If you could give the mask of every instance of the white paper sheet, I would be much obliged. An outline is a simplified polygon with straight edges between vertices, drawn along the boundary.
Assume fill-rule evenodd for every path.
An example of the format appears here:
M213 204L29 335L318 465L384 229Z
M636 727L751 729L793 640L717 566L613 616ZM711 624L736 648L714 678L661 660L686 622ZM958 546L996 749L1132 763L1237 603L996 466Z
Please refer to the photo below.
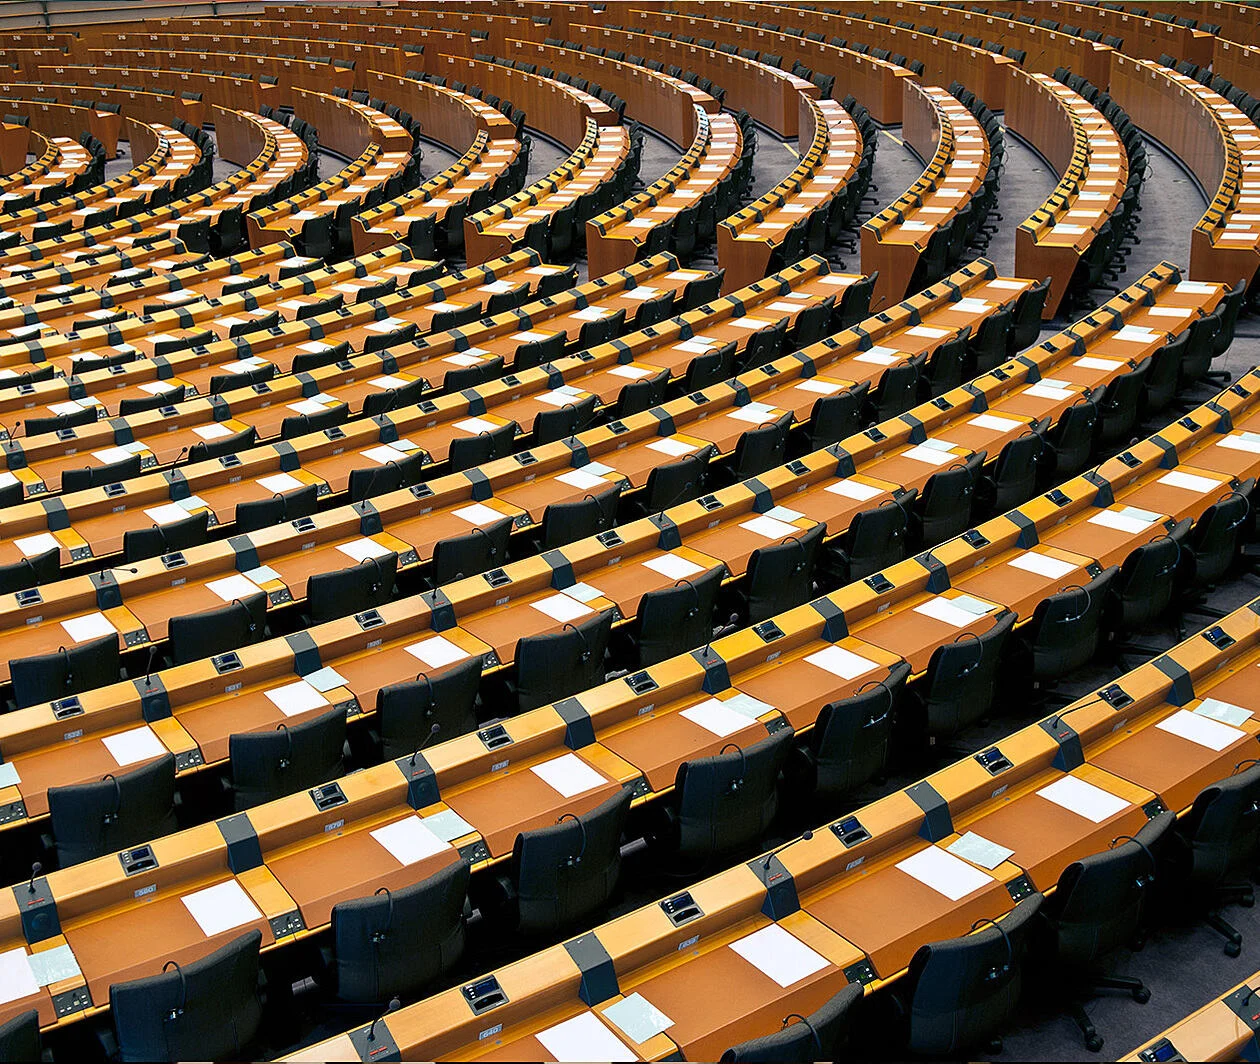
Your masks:
M1105 509L1099 511L1088 518L1087 522L1130 534L1142 532L1150 526L1151 522L1135 518L1120 512Z
M533 608L559 622L571 622L594 613L590 608L568 596L561 594L556 594L530 604Z
M974 621L975 615L953 604L951 600L936 596L914 607L915 612L946 624L956 629L964 628Z
M470 655L456 644L441 636L434 636L405 647L406 652L432 668L441 668L452 663L463 660Z
M478 417L470 417L454 423L454 427L464 432L475 435L492 432L500 427L497 423Z
M180 899L208 938L228 930L261 920L262 914L249 896L236 880L232 879L218 885L186 895Z
M324 694L331 690L347 686L347 680L332 667L324 667L304 675L303 680L318 692Z
M0 788L13 786L17 786L21 781L19 772L16 766L10 762L0 763Z
M20 947L0 953L0 1004L4 1004L22 999L39 992L40 987L31 968L25 948Z
M981 867L991 870L1013 856L1014 851L991 841L973 832L966 832L945 848L951 853Z
M1176 470L1167 473L1158 478L1158 483L1200 494L1204 494L1220 487L1222 483L1209 477L1196 475Z
M362 538L351 542L337 545L337 549L351 558L357 563L373 557L383 557L393 553L390 548L382 546L369 538Z
M883 493L884 489L853 480L847 479L841 479L827 486L824 491L857 501L868 501Z
M955 460L957 456L950 452L921 444L910 448L903 453L902 457L915 461L935 466L943 466Z
M1217 752L1246 737L1247 733L1214 719L1184 709L1180 709L1155 725L1157 728L1178 736L1186 740Z
M1040 796L1095 823L1101 823L1128 807L1129 802L1099 787L1069 775L1037 791Z
M302 481L288 473L282 472L259 478L258 482L259 486L272 493L283 493L301 488L305 486Z
M570 753L532 767L531 771L565 798L573 797L604 785L608 780L575 754Z
M665 437L646 444L647 448L670 456L677 457L693 453L698 449L695 445L670 437Z
M614 1062L635 1061L639 1057L628 1049L596 1015L587 1011L541 1032L535 1036L556 1062L583 1062L592 1060Z
M740 527L754 534L770 540L777 540L789 536L797 536L802 535L803 531L795 526L763 514L745 522L741 522Z
M1006 432L1015 431L1024 425L1024 423L1013 419L1006 418L991 414L985 413L972 417L968 423L976 427L993 431Z
M992 883L993 879L970 864L938 847L931 846L897 863L896 868L953 901L957 901Z
M419 816L410 816L394 823L372 831L371 836L404 866L408 866L447 849L448 845L427 828Z
M828 966L829 961L777 924L771 925L732 943L729 947L745 960L783 988L787 988Z
M876 667L875 663L840 646L832 646L804 657L806 663L845 680L851 680Z
M326 707L330 704L321 692L304 680L300 680L265 692L265 696L288 718L299 714Z
M504 519L506 515L482 503L474 503L468 506L452 511L454 516L472 525L480 527L493 524Z
M260 589L250 580L242 574L234 574L231 576L210 582L205 585L208 590L224 602L229 603L236 599L243 599L251 595L259 593Z
M604 487L608 484L602 477L596 476L579 469L573 469L556 477L557 481L579 490L584 491L596 488Z
M1076 567L1072 564L1034 551L1027 551L1006 563L1013 567L1052 579L1060 579L1074 571Z
M693 723L719 737L724 738L749 726L749 718L728 708L720 699L711 698L683 711L679 714Z
M702 567L684 558L672 553L666 553L658 557L640 563L670 580L678 580L691 577L704 571Z
M34 557L52 550L60 550L60 545L57 539L50 533L40 533L29 537L19 538L14 541L15 545L25 557Z
M607 1007L604 1011L604 1017L637 1044L641 1044L672 1027L675 1022L658 1009L639 993L635 992L626 996L621 1000Z
M103 613L98 612L60 622L63 628L73 641L77 643L112 634L117 634L115 627Z

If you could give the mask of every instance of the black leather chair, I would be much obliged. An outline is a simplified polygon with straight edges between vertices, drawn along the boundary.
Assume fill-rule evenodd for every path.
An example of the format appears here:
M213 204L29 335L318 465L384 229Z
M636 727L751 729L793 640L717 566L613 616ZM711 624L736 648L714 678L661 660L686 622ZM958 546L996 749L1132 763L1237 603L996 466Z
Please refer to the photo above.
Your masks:
M379 1004L393 996L410 998L453 967L463 954L465 942L464 912L470 875L468 861L459 858L417 883L393 889L381 887L372 896L339 903L331 911L331 930L335 994L340 1000L357 1004Z
M249 1047L258 1030L263 1015L258 990L261 932L252 930L202 958L184 965L168 960L161 974L109 986L109 1002L117 1039L119 1060L130 1062L197 1060L250 1060Z
M308 578L305 615L309 624L316 624L365 611L382 605L392 598L397 572L398 554L391 552L386 555L366 558L361 562L348 568L312 575Z
M1082 586L1073 586L1052 593L1037 604L1031 621L1021 632L1019 636L1033 683L1051 684L1090 660L1098 650L1101 634L1101 622L1110 587L1120 569L1111 565Z
M169 753L129 771L108 774L101 780L83 784L49 787L47 794L50 817L59 863L63 868L169 834L177 830L175 810L175 757Z
M719 1059L725 1064L793 1064L800 1061L845 1060L844 1050L855 1007L862 998L863 990L860 983L851 983L807 1017L793 1013L783 1019L782 1027L773 1033L748 1040L726 1050Z
M166 625L166 641L171 664L184 664L238 649L257 642L267 634L267 596L261 592L256 595L250 595L214 609L185 616L173 616Z
M231 783L235 806L238 811L317 785L340 776L343 770L346 729L346 712L336 707L294 725L280 724L275 730L234 734L229 737L229 755Z
M600 491L598 495L588 494L580 500L551 503L545 508L539 531L538 542L540 550L549 550L606 531L615 525L623 484L619 483L609 489Z
M866 683L856 694L823 706L807 739L793 751L789 777L804 795L831 800L849 795L857 788L882 774L887 760L889 743L893 730L896 709L910 673L910 665L902 662L891 668L886 679Z
M861 511L854 515L847 529L838 536L835 542L824 547L820 565L831 585L842 585L866 578L904 559L909 554L911 529L910 514L918 492L912 489L899 497Z
M1255 903L1250 877L1260 856L1260 763L1242 761L1232 775L1200 791L1165 850L1173 883L1168 900L1180 913L1190 906L1206 912L1206 923L1226 938L1224 950L1229 957L1239 956L1243 935L1220 914L1220 907L1230 902Z
M719 566L705 572L676 581L672 587L650 591L642 596L629 636L637 666L646 667L709 643L713 633L713 614L725 567Z
M1145 824L1135 837L1121 836L1106 850L1071 863L1060 875L1055 892L1044 901L1031 930L1032 956L1058 970L1055 984L1070 994L1080 991L1124 990L1141 1004L1149 1000L1150 992L1139 979L1101 975L1097 968L1103 957L1140 938L1149 891L1157 876L1157 853L1161 838L1173 825L1176 816L1167 810ZM1100 1052L1103 1043L1081 1001L1073 999L1069 1004L1069 1011L1084 1037L1087 1050Z
M238 503L235 510L235 531L239 534L245 533L314 514L318 507L318 485L310 484L282 493L276 493L269 498Z
M980 920L971 934L923 945L913 956L906 976L897 991L907 1022L907 1048L915 1054L933 1057L952 1055L981 1044L991 1052L1001 1052L1001 1039L997 1035L1018 1004L1023 980L1023 966L1031 920L1042 903L1042 895L1033 893L997 922Z
M376 730L381 749L381 760L394 760L412 753L429 738L434 725L438 725L442 738L448 739L473 731L477 727L476 702L481 676L480 658L472 657L430 676L422 672L413 680L388 685L378 690Z
M510 454L519 426L514 421L495 429L473 436L459 437L451 440L448 453L448 464L452 472L462 471Z
M208 510L164 525L154 525L146 529L136 529L125 531L123 539L123 554L125 562L133 562L182 550L205 543L207 539L210 515Z
M669 822L669 842L680 857L701 862L754 841L768 829L778 810L778 776L789 752L794 731L788 726L744 749L730 742L716 755L684 761L677 770L674 793L664 812Z
M121 676L119 641L117 635L108 635L72 646L60 648L52 653L11 660L9 664L14 701L17 708L25 708L118 682Z
M911 741L922 740L924 730L931 738L948 738L984 717L991 706L994 698L1003 648L1015 624L1016 613L1002 608L989 629L977 636L968 633L935 649L931 657L924 678L908 700L906 723Z
M0 593L7 594L53 582L61 578L60 549L55 547L47 551L32 557L25 557L16 562L0 566Z
M518 931L530 935L550 934L568 928L603 907L612 896L619 880L621 835L629 812L632 790L627 786L592 810L579 815L563 814L554 825L518 834L513 848L511 888L518 916Z
M611 631L612 611L601 612L576 624L568 623L558 632L523 637L518 641L516 651L516 690L518 709L522 712L573 695L602 683L605 677L605 659Z
M38 1010L32 1010L18 1014L8 1021L0 1025L0 1060L8 1062L42 1061L42 1043Z
M513 526L513 518L505 517L486 525L476 527L468 533L438 541L433 550L431 579L434 587L502 566L507 559L510 534Z
M803 603L813 595L813 576L825 530L825 525L818 524L787 538L784 542L755 550L750 557L741 596L742 612L748 624L755 624Z

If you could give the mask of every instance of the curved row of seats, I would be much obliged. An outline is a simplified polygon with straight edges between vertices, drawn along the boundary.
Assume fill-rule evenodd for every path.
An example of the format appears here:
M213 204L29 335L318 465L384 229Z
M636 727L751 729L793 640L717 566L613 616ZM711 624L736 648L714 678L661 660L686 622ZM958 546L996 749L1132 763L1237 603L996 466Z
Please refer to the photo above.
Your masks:
M438 1058L480 1041L507 1058L545 1059L552 1029L589 1012L606 1038L605 1015L624 1053L627 1035L645 1057L675 1049L708 1059L737 1042L771 1033L786 1007L807 1015L849 983L872 990L903 981L910 1049L931 1054L954 1053L998 1033L1016 998L1018 967L1001 968L999 995L946 976L952 936L976 966L987 956L1022 960L1022 940L1005 952L1047 890L1060 884L1051 908L1065 921L1074 860L1104 850L1117 833L1144 841L1124 853L1124 869L1148 859L1176 812L1216 802L1225 789L1237 816L1260 783L1260 769L1219 785L1257 741L1255 688L1246 674L1260 629L1254 604L1160 658L988 749L748 863L565 943L377 1021L403 1054ZM704 799L686 769L678 772L676 842L693 854L742 832L754 837L772 814L774 749L790 746L795 702L781 682L789 667L803 698L851 714L828 759L810 736L820 777L850 787L880 765L888 738L857 726L869 718L889 729L889 691L905 683L903 673L877 651L918 648L930 626L881 618L854 626L866 588L856 585L774 619L774 628L717 641L657 688L640 694L619 680L556 707L556 723L591 775L585 794L557 799L554 809L573 811L581 829L549 828L559 855L606 843L624 816L595 781L629 752L617 723L646 701L656 723L688 708L690 736L709 731L701 751L728 738L736 753L717 753ZM991 698L996 653L984 637L993 633L1081 659L1097 645L1077 602L1062 610L1063 625L1042 605L1026 612L1025 599L1039 585L1071 581L1054 540L1040 535L1055 519L1023 510L1027 523L1009 515L978 526L973 541L955 540L912 562L931 593L902 600L951 628L960 674L982 674L969 695ZM1169 473L1163 436L1128 450L1148 472L1130 478L1124 458L1100 466L1092 483L1129 482L1117 499L1166 499L1222 462L1232 470L1255 465L1256 449L1241 458L1230 423L1246 424L1240 408L1211 426L1219 401L1193 411ZM749 941L774 935L778 954L808 948L808 962L784 961L774 982L728 961L727 946L769 976L771 963ZM1096 955L1123 944L1141 909L1132 897L1089 919L1126 918L1095 941ZM643 1035L625 1009L605 1014L605 1007L636 991L668 1019ZM440 808L490 820L504 809L456 784ZM1209 895L1229 872L1206 853L1178 875ZM577 874L568 878L570 914L608 894L610 884ZM987 596L1008 608L1006 624L981 621L979 638L966 641ZM296 1059L362 1051L344 1038L316 1046ZM1204 523L1235 493L1228 474L1214 505L1192 504ZM703 1016L686 1007L700 987L721 979L724 994L707 994ZM1147 533L1138 555L1167 554L1164 536ZM714 839L697 830L705 818L721 818L729 834ZM436 852L428 870L478 857L455 853ZM1237 546L1237 521L1218 550L1227 563ZM931 604L956 589L957 617ZM521 913L536 918L532 894L521 883ZM724 798L728 780L738 779L753 793ZM431 749L421 755L440 777L447 764ZM1228 860L1244 862L1255 855L1245 842ZM1059 948L1065 964L1080 956L1066 941ZM1016 612L1025 625L1019 636L1006 636ZM524 876L523 853L518 843L512 868ZM1088 890L1070 903L1088 915ZM592 981L591 956L604 964L598 983ZM594 737L576 738L585 713ZM1258 377L1242 381L1252 405ZM1051 596L1081 597L1079 585ZM932 1022L956 1009L954 1025ZM1110 572L1099 563L1090 588ZM667 1029L669 1043L644 1044ZM982 853L975 837L1002 850ZM951 580L977 567L983 576ZM942 708L927 699L928 720ZM1090 520L1119 532L1114 521Z
M99 183L104 177L104 147L86 132L85 116L75 123L39 123L45 129L31 128L31 113L5 114L4 125L8 128L18 124L29 136L29 152L22 152L22 168L10 172L0 183L0 201L6 212L14 212ZM62 135L60 129L75 129L75 137ZM29 163L25 162L28 153L36 157Z
M1034 145L1060 176L1052 195L1016 229L1016 269L1025 275L1051 278L1051 297L1047 300L1046 317L1053 317L1066 297L1079 265L1106 227L1125 226L1124 218L1117 218L1129 187L1130 159L1125 145L1107 120L1082 96L1045 74L1021 75L1026 80L1022 89L1010 94L1004 120L1008 129ZM1143 174L1138 170L1127 213L1135 226L1137 196Z
M252 860L242 851L235 858L227 837L215 847L226 867L210 880L201 879L197 887L228 880L228 868L236 867L247 882L240 895L253 899L245 910L237 910L238 927L259 926L264 936L301 927L301 916L284 915L282 925L262 919L277 903L283 907L296 891L300 898L297 913L305 906L313 913L330 910L336 900L363 892L361 884L331 883L325 874L312 879L310 847L293 843L287 819L298 815L305 824L322 824L331 811L343 823L336 833L319 832L320 845L344 847L346 859L336 863L353 878L381 865L370 857L374 848L394 844L392 837L370 835L398 821L398 811L382 812L380 795L392 795L427 813L450 810L457 814L424 829L466 840L465 825L473 825L487 849L469 855L479 863L496 854L505 854L518 827L544 826L560 810L572 808L589 838L605 838L602 828L597 836L593 823L618 811L606 809L629 765L641 762L645 768L629 768L630 777L643 776L649 761L655 767L671 745L657 741L634 749L618 744L623 729L614 722L626 718L631 730L658 730L668 725L691 727L692 743L707 735L695 750L699 764L704 751L743 731L751 732L743 742L753 744L735 754L717 754L716 771L747 781L751 801L764 790L762 764L777 766L796 728L773 726L767 738L757 741L768 730L754 718L770 715L778 721L783 688L777 684L786 665L781 651L770 653L775 663L772 676L765 670L766 644L782 640L793 648L792 662L831 689L839 677L846 692L860 678L884 673L904 655L915 672L932 671L930 659L935 638L964 650L968 642L957 640L961 631L973 631L986 661L991 663L1017 612L1023 610L1039 629L1036 642L1068 652L1091 654L1094 648L1087 626L1074 624L1065 642L1061 626L1049 624L1031 608L1043 595L1076 597L1073 588L1049 593L1065 580L1076 581L1075 569L1091 564L1078 541L1070 573L1045 561L1012 567L1033 577L1014 581L1007 563L1031 554L1061 562L1059 541L1067 543L1060 530L1037 551L1030 551L1032 528L1044 531L1061 528L1065 511L1077 516L1068 526L1100 538L1093 547L1109 563L1133 550L1144 558L1164 549L1166 537L1162 531L1151 540L1151 524L1164 524L1172 518L1156 513L1148 519L1138 517L1141 509L1110 501L1111 493L1098 494L1105 483L1123 499L1149 503L1152 497L1178 489L1184 493L1176 509L1202 518L1212 502L1233 493L1228 477L1209 493L1194 485L1170 482L1165 446L1152 443L1129 449L1136 462L1118 460L1099 468L1092 476L1059 487L1067 501L1039 500L1023 511L1026 523L1000 517L977 528L978 535L936 548L922 561L910 560L882 571L886 587L877 590L879 582L857 583L815 604L773 617L774 625L714 642L697 656L671 660L648 670L647 680L637 674L599 689L607 698L590 692L562 713L547 706L481 735L430 748L422 755L400 756L397 767L389 766L341 779L335 792L322 788L312 812L298 812L313 800L302 794L233 819L233 838L246 823L256 832L259 857ZM195 928L178 934L181 944L135 941L124 956L114 935L107 936L113 947L107 960L92 945L105 930L99 922L69 918L69 896L58 896L61 873L54 873L47 882L36 880L40 896L57 897L57 909L67 906L60 928L73 948L96 1000L105 986L129 972L139 972L147 962L140 956L155 951L188 959L204 951L203 936ZM895 925L885 911L867 946L847 948L847 960L834 966L838 979L841 970L865 961L868 975L856 968L850 977L865 982L897 973L913 951L913 937L939 913L939 907L900 907ZM180 855L180 840L191 836L178 834L152 844L144 854L128 851L167 885L146 910L151 922L158 910L180 912L183 892L175 885L193 869ZM711 701L705 694L719 694L729 692L723 703L733 694L751 694L751 702L740 703L746 724L735 728L710 718L721 709L698 715L708 724L695 724L680 712ZM1204 447L1220 451L1217 426L1207 427L1206 420L1167 441L1198 471ZM417 854L391 875L399 892L403 882L457 861L455 848L444 844ZM899 828L886 833L882 818L868 810L858 814L861 832L849 845L865 845L866 856L903 838ZM427 1020L427 1037L440 1040L429 1044L439 1051L450 1051L462 1033L477 1020L460 1021L456 1012L450 1027ZM88 902L89 876L119 877L116 861L106 859L83 866L78 881L76 908ZM1001 751L1011 766L1022 766L1023 774L1039 771L1058 747L1050 737L1028 762L1012 748ZM847 642L843 648L864 662L855 673L852 659L815 664L805 660L839 641ZM716 933L723 920L741 917L707 894L701 904ZM704 831L694 837L684 830L679 841L688 851L699 845L701 853L730 840ZM514 984L506 999L512 1003L498 1018L534 1010L534 999ZM503 737L511 746L508 770L499 769L478 786L466 774L505 759ZM265 867L271 892L278 888L286 894L285 900L266 901L248 889ZM885 802L905 802L904 814L915 824L939 806L917 806L909 796L897 794ZM1231 391L1218 398L1241 421L1254 392L1243 398ZM980 797L974 785L963 791L949 811L959 817ZM997 916L1013 903L1004 890L990 890L983 895L985 909L998 904ZM738 818L742 832L758 833L771 807L764 807L759 817ZM790 723L794 713L803 727L812 713L810 694L810 701L795 710L783 710ZM668 770L683 750L675 750L671 761L651 771L660 780L668 779ZM965 590L946 588L946 573L956 578L966 575ZM947 838L952 828L942 829L937 813L930 839ZM630 957L641 957L651 937L630 944ZM572 741L558 759L547 751L558 743L564 751L566 734ZM655 713L636 714L636 707L646 704L655 706ZM970 672L974 663L969 651L967 661L954 664ZM688 792L684 783L670 786L677 797ZM863 905L844 905L844 912L864 913ZM846 932L849 940L867 938L855 928ZM731 676L752 691L728 687ZM490 1006L503 1005L504 996L488 997ZM980 710L973 697L964 701L969 711ZM1037 879L1050 866L1044 859L1037 867ZM901 609L879 609L881 602L896 603ZM653 783L648 776L648 795L665 783ZM1019 874L1005 872L996 887ZM400 1040L406 1026L389 1028ZM1128 517L1128 524L1116 517L1100 518L1103 513ZM764 679L760 689L752 682L757 673ZM92 969L103 961L110 974ZM509 1039L525 1032L508 1027ZM409 1015L406 1011L393 1019L396 1025ZM398 785L387 782L391 773L398 776ZM758 884L753 893L759 898L765 888ZM679 673L675 661L690 663ZM817 891L830 896L834 885ZM752 690L775 700L768 704ZM317 804L327 799L331 804L320 810ZM209 843L210 836L201 837L200 847ZM800 878L797 889L804 888L807 878ZM226 928L215 941L226 941ZM123 910L113 920L127 920ZM977 581L988 578L983 592ZM614 957L621 953L604 943ZM725 706L727 713L737 713L734 706ZM793 862L792 875L801 875ZM356 817L361 808L367 819ZM704 1055L697 1044L692 1051ZM724 1024L732 1018L722 1013ZM696 781L706 778L698 771ZM758 784L751 782L755 770Z

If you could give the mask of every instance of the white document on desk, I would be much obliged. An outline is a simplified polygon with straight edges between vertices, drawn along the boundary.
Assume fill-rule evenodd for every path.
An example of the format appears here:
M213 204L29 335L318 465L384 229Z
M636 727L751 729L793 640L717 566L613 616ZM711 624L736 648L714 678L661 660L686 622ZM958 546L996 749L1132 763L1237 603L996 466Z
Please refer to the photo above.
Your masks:
M992 883L992 878L965 861L935 846L931 846L897 863L899 870L953 901L957 901Z
M728 708L720 699L712 698L682 711L680 715L700 727L720 738L724 738L749 726L749 718Z
M777 924L771 925L730 944L730 948L745 960L783 988L787 988L828 966L830 962Z
M1157 728L1208 749L1219 752L1236 742L1247 737L1247 733L1224 723L1190 711L1180 709L1157 724Z
M671 580L679 580L691 577L703 571L703 568L687 559L671 553L666 553L658 557L644 561L642 565Z
M535 1037L551 1055L549 1059L559 1062L573 1062L598 1061L619 1062L634 1061L639 1059L595 1014L586 1012L538 1033Z
M0 953L0 1004L16 1001L39 992L40 987L31 968L25 948L19 947Z
M167 753L167 748L147 724L142 726L102 738L102 742L116 762L122 767L159 757Z
M1038 795L1066 809L1095 823L1101 823L1129 807L1127 801L1103 789L1073 776L1067 776L1037 791Z
M567 754L532 767L531 771L566 799L597 788L609 781L575 754Z
M228 930L261 920L262 914L248 895L236 880L232 879L218 885L186 895L181 900L200 927L205 937L211 937Z
M851 680L875 667L875 663L842 647L832 646L806 656L804 660L813 666L845 680Z
M412 816L370 832L371 836L404 866L413 864L447 849L448 845L424 825L420 817Z
M1028 551L1007 562L1010 566L1048 578L1058 580L1074 571L1076 565L1033 551Z

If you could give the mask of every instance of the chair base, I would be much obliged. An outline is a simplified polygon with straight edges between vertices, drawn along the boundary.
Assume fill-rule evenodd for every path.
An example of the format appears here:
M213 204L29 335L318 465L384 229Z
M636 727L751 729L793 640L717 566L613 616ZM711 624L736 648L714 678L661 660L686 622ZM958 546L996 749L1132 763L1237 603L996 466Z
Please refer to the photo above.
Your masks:
M1096 994L1102 991L1122 991L1130 994L1137 1003L1144 1004L1150 1000L1150 991L1139 979L1119 976L1093 976L1086 981L1084 988ZM1095 1053L1101 1051L1105 1040L1096 1030L1087 1011L1081 1002L1073 1002L1068 1007L1073 1020L1081 1031L1086 1049Z
M1236 957L1240 955L1242 943L1242 934L1223 917L1219 909L1213 909L1204 918L1204 923L1223 936L1225 940L1224 951L1227 956ZM1253 907L1255 903L1254 887L1248 883L1228 885L1216 892L1216 901L1221 905L1236 903L1248 908Z

